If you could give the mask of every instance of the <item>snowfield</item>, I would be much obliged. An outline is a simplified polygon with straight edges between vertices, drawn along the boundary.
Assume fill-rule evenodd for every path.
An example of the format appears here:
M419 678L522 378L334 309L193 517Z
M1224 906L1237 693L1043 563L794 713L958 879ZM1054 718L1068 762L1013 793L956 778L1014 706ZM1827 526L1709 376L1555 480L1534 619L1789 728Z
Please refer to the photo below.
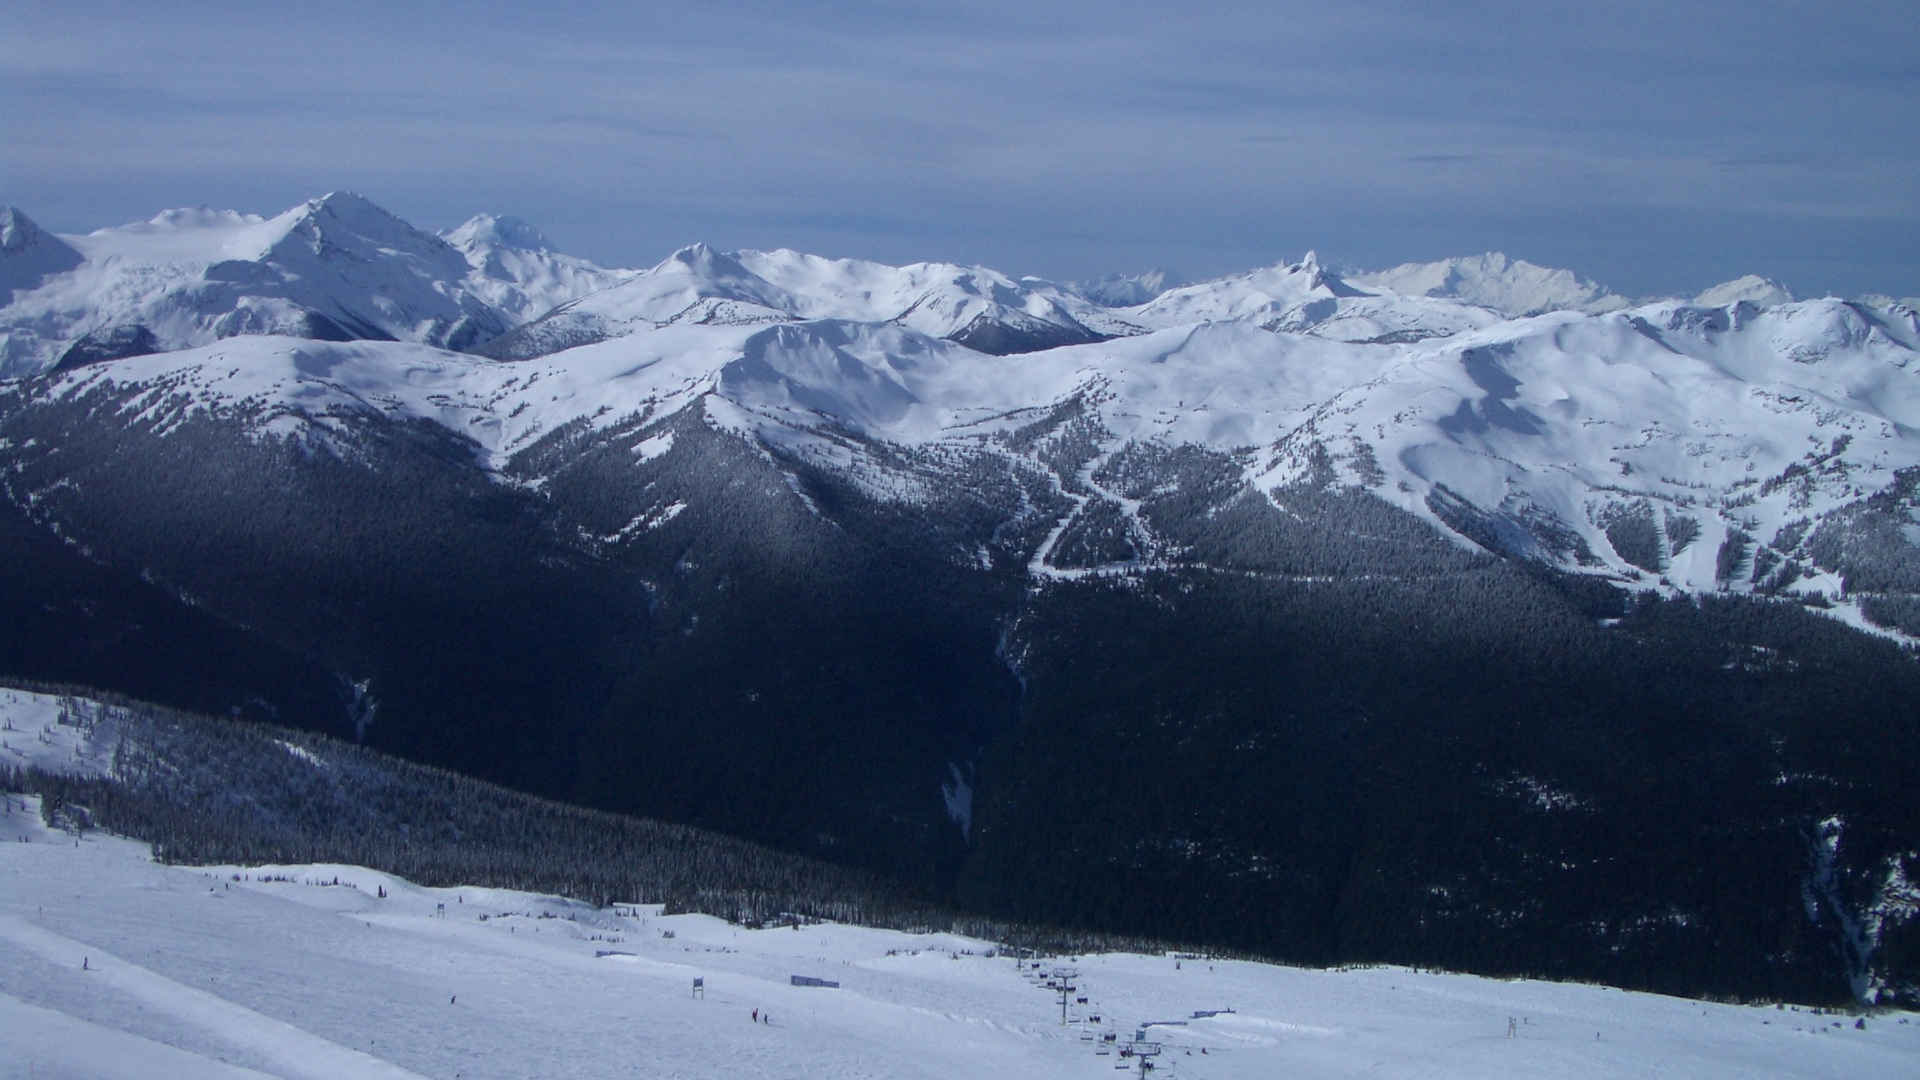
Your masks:
M1920 1056L1920 1028L1908 1014L1874 1013L1863 1020L1796 1007L1728 1006L1579 985L1497 980L1386 968L1334 972L1141 954L1017 960L981 941L825 924L756 931L641 904L599 910L557 898L478 888L426 889L369 869L345 866L179 868L153 864L143 845L95 833L78 838L42 826L37 799L7 796L0 818L0 1077L289 1077L1103 1077L1138 1063L1117 1053L1140 1034L1160 1050L1154 1073L1174 1077L1493 1076L1879 1077L1909 1075ZM1040 984L1057 971L1072 971L1068 1019L1061 1021L1060 995ZM795 974L839 983L838 989L792 986ZM9 743L33 737L17 719Z

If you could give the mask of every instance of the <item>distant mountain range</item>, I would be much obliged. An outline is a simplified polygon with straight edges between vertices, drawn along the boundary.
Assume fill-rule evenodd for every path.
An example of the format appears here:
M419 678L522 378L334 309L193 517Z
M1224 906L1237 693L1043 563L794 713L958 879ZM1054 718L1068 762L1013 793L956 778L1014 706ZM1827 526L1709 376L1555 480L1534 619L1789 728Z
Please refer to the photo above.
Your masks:
M269 218L229 211L173 209L141 222L66 237L47 233L17 208L0 208L0 376L38 372L59 364L188 347L243 334L283 334L328 340L403 340L515 359L674 322L799 321L824 318L896 323L993 354L1035 351L1197 321L1254 316L1266 326L1358 340L1369 335L1430 336L1488 323L1488 316L1458 310L1463 305L1510 317L1556 311L1607 312L1633 303L1591 281L1495 253L1333 276L1314 258L1194 284L1163 270L1069 284L1008 276L987 268L928 263L902 267L789 252L716 252L698 243L645 270L608 269L556 251L540 230L516 218L481 215L437 237L415 228L360 196L336 191ZM1776 282L1750 276L1705 289L1693 302L1718 307L1744 300L1767 307L1793 298Z
M1913 997L1920 972L1920 811L1906 794L1920 758L1912 709L1920 677L1920 310L1886 298L1794 300L1775 283L1742 278L1692 299L1631 301L1574 275L1492 255L1343 275L1314 256L1208 282L1153 276L1074 286L936 262L905 266L693 245L644 270L608 270L558 253L526 223L484 216L436 238L354 196L335 193L274 217L173 210L143 224L56 238L13 210L0 219L0 356L0 601L19 616L0 635L0 674L84 683L209 711L275 717L544 794L711 828L881 871L982 911L1130 933L1147 929L1310 961L1379 959L1593 978L1693 992Z

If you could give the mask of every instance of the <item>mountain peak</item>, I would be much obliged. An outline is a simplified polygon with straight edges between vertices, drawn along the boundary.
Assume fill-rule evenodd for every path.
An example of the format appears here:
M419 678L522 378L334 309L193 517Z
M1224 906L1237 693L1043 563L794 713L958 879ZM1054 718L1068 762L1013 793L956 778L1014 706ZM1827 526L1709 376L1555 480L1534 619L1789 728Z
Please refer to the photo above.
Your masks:
M12 254L49 241L58 242L22 211L11 205L0 206L0 252Z
M697 241L682 247L671 254L666 261L694 265L712 261L719 253L704 241Z
M387 212L359 193L344 189L330 192L316 198L308 200L305 205L311 210L322 210L340 214L361 213L369 212L387 214Z
M554 248L550 239L535 226L521 218L504 215L479 214L459 226L442 234L447 241L464 250L482 245L531 252L552 252Z
M345 249L365 250L368 255L401 251L441 264L435 271L448 276L459 276L453 268L465 265L465 257L439 236L416 229L413 225L365 197L350 191L335 191L299 204L272 220L276 233L261 258L275 258L290 251L283 244L333 246Z
M45 276L72 269L83 261L82 255L56 236L47 232L15 206L0 206L0 304L9 303L13 292L33 289Z
M1753 274L1749 274L1711 287L1699 294L1693 302L1704 307L1725 307L1743 301L1764 307L1793 302L1794 296L1790 289L1775 280Z
M341 227L363 235L387 235L418 232L414 227L379 205L357 193L349 191L335 191L307 201L281 217L293 226L309 225L322 232Z
M1363 291L1349 284L1343 277L1324 266L1316 251L1308 250L1298 263L1286 267L1287 272L1303 276L1306 280L1308 290L1324 292L1335 297L1355 297L1369 295Z
M735 253L718 251L705 242L696 242L678 249L655 267L653 272L690 273L699 278L716 282L751 280L762 285L767 284L744 265Z

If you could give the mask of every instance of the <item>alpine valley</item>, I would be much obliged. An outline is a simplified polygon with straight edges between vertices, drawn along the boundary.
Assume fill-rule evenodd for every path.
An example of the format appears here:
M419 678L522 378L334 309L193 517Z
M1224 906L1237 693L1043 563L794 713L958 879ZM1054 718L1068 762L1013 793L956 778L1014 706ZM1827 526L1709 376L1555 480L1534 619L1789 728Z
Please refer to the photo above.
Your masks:
M1492 254L1361 274L1305 259L1187 285L1164 272L1079 286L936 262L898 267L784 251L679 250L649 269L607 269L560 253L524 221L482 216L439 237L339 192L270 218L197 209L82 235L52 235L12 208L0 220L0 674L318 731L551 798L708 829L881 875L937 902L1003 919L1160 937L1314 965L1382 961L1708 995L1920 1003L1920 330L1913 302L1792 298L1778 283L1748 277L1687 298L1629 299L1575 275Z

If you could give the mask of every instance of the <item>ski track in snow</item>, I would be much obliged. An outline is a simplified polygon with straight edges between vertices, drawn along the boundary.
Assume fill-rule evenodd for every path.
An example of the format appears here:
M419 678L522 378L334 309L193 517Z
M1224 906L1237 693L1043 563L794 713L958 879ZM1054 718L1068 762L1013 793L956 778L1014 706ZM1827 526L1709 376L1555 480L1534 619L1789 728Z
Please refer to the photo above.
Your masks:
M348 1076L405 1080L420 1076L363 1053L314 1036L295 1027L155 973L90 944L65 937L10 916L0 915L0 939L48 965L69 965L74 955L83 957L83 972L126 1001L125 1007L143 1008L159 1012L170 1022L211 1032L263 1059L278 1076L319 1080Z
M84 1077L100 1080L261 1080L273 1074L237 1066L58 1011L28 1004L8 995L0 993L0 1032L5 1032L7 1061L0 1061L0 1075L36 1077Z
M1860 1032L1846 1019L1793 1009L1719 1005L1581 985L1497 980L1384 968L1335 972L1120 953L1050 961L1024 979L1013 958L985 956L990 945L947 934L915 935L831 924L755 931L642 905L601 911L573 901L485 888L423 888L372 870L348 866L181 868L152 864L141 845L95 833L76 839L40 825L36 800L9 796L0 815L0 1077L773 1077L1044 1078L1114 1076L1129 1059L1095 1053L1107 1032L1122 1046L1142 1030L1162 1046L1157 1075L1222 1080L1286 1076L1824 1077L1907 1076L1920 1056L1920 1026L1904 1013L1874 1013ZM1059 997L1033 977L1072 967L1071 1024L1061 1025ZM840 990L789 986L793 973L837 980ZM690 994L692 977L705 978L705 997Z

